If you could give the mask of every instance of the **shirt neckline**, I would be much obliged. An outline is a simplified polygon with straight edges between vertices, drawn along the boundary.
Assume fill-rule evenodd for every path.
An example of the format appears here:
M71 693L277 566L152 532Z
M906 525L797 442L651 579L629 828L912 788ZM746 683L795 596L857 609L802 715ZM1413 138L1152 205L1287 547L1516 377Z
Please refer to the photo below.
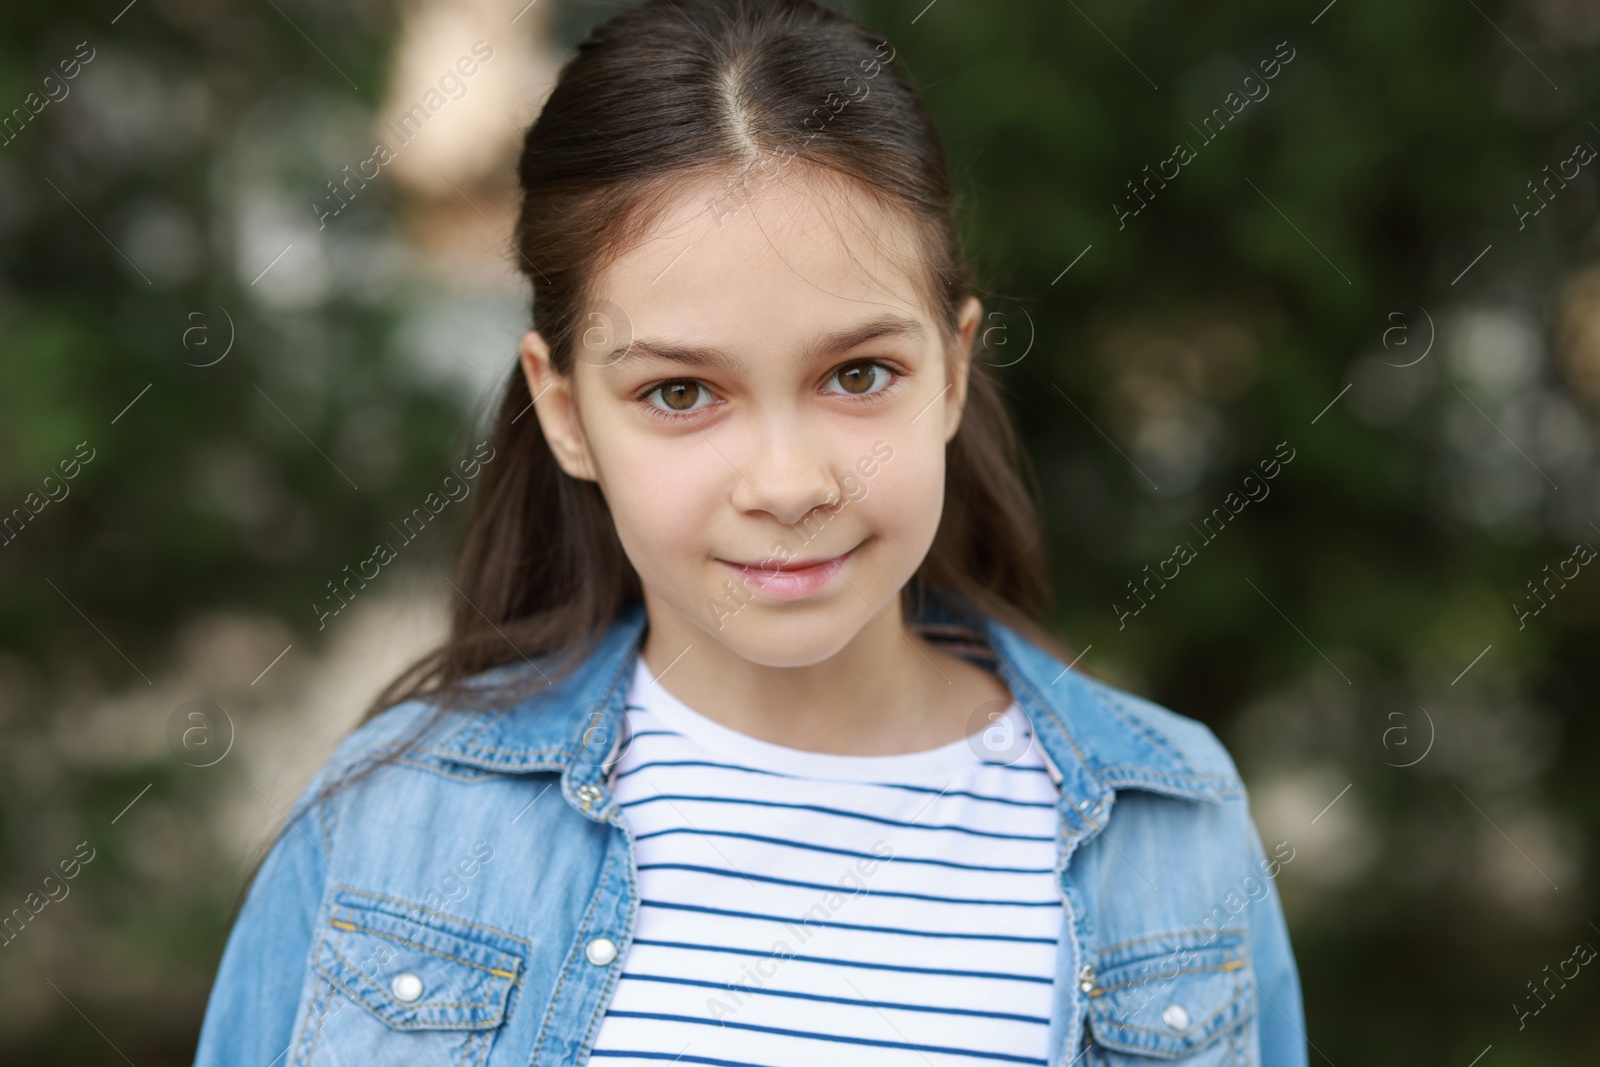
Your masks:
M876 781L886 779L947 781L951 774L994 765L983 759L973 735L931 749L888 755L854 755L814 752L766 742L726 726L689 707L655 679L641 655L636 657L631 703L641 703L664 724L704 748L744 766L788 775L857 781ZM1014 730L1024 736L1031 731L1014 698L1002 714ZM993 722L984 724L983 730L993 729Z

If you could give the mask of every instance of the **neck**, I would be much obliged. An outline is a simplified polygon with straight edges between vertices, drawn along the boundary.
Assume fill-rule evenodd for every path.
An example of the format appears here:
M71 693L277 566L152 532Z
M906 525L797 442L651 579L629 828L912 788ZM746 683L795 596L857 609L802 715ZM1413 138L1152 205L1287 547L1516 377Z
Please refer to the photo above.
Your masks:
M757 663L653 597L646 591L648 630L641 649L647 667L665 689L694 710L723 725L763 741L807 751L846 755L887 755L921 751L955 741L980 729L972 712L985 701L1008 696L997 678L925 640L906 624L896 596L839 650L817 662L802 665ZM773 619L733 619L729 625L763 626ZM781 647L782 642L768 641L767 647Z

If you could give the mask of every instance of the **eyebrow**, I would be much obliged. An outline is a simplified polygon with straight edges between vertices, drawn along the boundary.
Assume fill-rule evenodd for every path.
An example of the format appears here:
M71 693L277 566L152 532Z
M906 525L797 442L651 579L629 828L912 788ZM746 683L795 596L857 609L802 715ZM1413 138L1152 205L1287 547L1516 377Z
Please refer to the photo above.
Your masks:
M916 320L894 315L883 315L854 326L818 335L802 348L797 361L804 364L822 356L848 351L871 340L883 337L921 338L925 333L924 327ZM744 360L715 347L686 345L668 341L635 339L629 344L612 351L602 366L619 366L638 359L651 357L684 365L738 372L745 369Z

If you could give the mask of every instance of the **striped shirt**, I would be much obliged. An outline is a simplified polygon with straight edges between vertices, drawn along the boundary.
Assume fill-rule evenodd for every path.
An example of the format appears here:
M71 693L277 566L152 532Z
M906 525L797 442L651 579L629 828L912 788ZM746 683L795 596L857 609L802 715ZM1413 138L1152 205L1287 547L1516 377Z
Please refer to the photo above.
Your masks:
M707 1064L722 1067L959 1067L982 1063L1045 1064L1056 947L1064 916L1055 874L1058 794L1015 702L979 734L930 750L887 757L811 753L763 742L696 713L657 684L640 657L630 687L626 721L631 737L613 774L614 791L636 843L640 901L636 929L591 1055L617 1067Z

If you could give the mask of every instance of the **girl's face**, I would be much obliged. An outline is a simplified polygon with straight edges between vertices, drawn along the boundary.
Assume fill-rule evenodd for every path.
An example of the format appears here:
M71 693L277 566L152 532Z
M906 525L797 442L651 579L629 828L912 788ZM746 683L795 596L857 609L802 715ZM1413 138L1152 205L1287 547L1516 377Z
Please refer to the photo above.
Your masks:
M609 504L621 542L642 581L651 628L685 647L709 636L753 663L776 667L818 664L845 647L868 622L886 620L902 630L898 596L932 545L944 502L945 444L957 431L966 391L968 354L982 305L970 297L961 311L957 351L949 352L903 265L916 262L904 225L833 183L810 184L792 169L752 188L747 202L716 181L685 190L646 238L603 270L570 379L553 374L547 347L537 331L525 335L521 357L545 436L567 474L596 481Z

